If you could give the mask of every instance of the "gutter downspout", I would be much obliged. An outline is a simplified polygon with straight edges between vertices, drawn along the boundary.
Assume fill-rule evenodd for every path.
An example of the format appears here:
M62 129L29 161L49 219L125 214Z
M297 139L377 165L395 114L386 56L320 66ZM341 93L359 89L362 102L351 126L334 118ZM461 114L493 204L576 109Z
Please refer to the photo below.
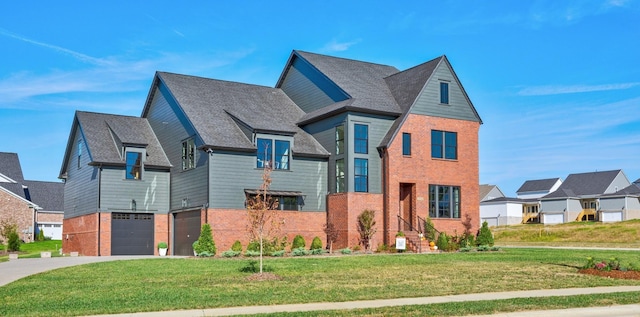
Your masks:
M99 256L101 256L101 238L100 240L101 234L101 215L100 211L101 205L101 181L102 165L101 163L99 167L98 180L98 190L97 211L98 217L97 238L97 243L98 247L97 254Z
M389 217L389 211L388 207L389 203L388 201L389 197L388 184L388 153L386 148L381 148L379 152L382 159L382 171L383 193L383 243L386 245L390 245L389 236L390 231L389 224L390 224Z

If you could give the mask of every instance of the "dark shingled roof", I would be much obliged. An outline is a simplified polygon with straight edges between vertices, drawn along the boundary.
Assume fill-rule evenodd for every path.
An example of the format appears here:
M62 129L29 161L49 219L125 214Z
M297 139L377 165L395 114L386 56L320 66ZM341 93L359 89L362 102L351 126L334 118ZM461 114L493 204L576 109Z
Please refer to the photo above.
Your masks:
M565 180L556 191L545 196L541 199L556 198L578 198L584 196L589 196L602 195L615 179L622 171L620 170L611 170L613 171L591 172L587 173L571 174Z
M32 181L25 181L24 185L27 185L30 195L31 201L39 206L45 211L64 211L64 183L60 182Z
M17 153L0 152L0 174L4 175L14 181L16 183L4 183L0 182L0 186L23 198L26 198L24 192L22 185L24 181L23 174Z
M118 140L123 144L142 146L146 147L147 155L145 165L156 167L171 167L170 163L151 128L146 118L78 111L76 111L76 118L85 138L92 164L124 165L125 161L121 155L121 149L117 146Z
M395 67L391 66L360 61L305 52L296 50L292 53L304 59L350 96L350 103L340 102L336 105L325 107L300 118L299 123L303 124L324 117L329 114L341 111L352 110L397 116L401 114L402 110L395 100L391 91L384 78L399 72Z
M557 182L561 178L549 178L551 179L529 180L525 181L521 187L515 193L531 192L542 191L549 191Z
M498 190L502 196L500 197L505 197L504 195L497 185L481 184L479 187L480 196L479 196L481 200L485 198L494 188Z
M255 144L243 133L234 117L257 132L271 132L294 136L294 143L291 150L293 154L324 157L330 154L310 135L297 126L296 121L305 114L281 89L267 87L163 72L158 72L157 77L162 81L205 143L205 147L255 151Z

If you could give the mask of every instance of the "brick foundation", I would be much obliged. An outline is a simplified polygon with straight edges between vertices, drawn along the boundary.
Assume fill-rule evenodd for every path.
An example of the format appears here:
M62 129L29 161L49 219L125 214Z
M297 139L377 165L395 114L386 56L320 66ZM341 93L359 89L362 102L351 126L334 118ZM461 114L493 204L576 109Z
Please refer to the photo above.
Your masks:
M244 250L249 243L247 210L242 209L208 209L206 217L207 221L212 227L214 240L218 249L219 253L231 249L232 244L237 240L241 241ZM279 211L278 215L282 218L283 222L280 229L280 236L286 236L289 246L295 236L299 234L303 236L306 242L307 248L311 245L313 238L317 236L323 241L323 248L326 244L326 236L323 230L327 215L324 211L313 212Z
M63 253L68 254L72 252L78 252L79 255L94 256L98 256L98 213L95 213L66 219L63 220L63 230L62 245Z

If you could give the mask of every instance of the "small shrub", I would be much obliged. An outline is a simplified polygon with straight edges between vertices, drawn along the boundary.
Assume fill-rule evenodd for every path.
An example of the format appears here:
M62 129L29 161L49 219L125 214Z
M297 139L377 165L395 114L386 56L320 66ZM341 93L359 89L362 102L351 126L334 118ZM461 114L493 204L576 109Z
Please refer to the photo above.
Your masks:
M258 252L260 251L260 245L259 241L251 241L247 246L247 251Z
M296 235L293 240L291 248L293 252L294 249L303 248L306 246L306 243L304 239L301 235Z
M277 250L279 251L275 251L271 253L271 256L278 257L283 257L285 253L285 250Z
M325 253L325 250L321 248L317 249L315 249L309 250L310 254L315 255L319 255Z
M313 250L318 249L322 249L322 242L320 238L316 236L312 241L310 249Z
M197 251L199 248L199 241L197 240L193 242L192 247L194 251L194 253L197 257L198 253Z
M345 249L341 249L340 252L342 254L351 254L352 252L352 250L348 248L343 248Z
M228 250L229 251L224 251L221 255L224 257L228 258L235 257L239 256L241 253L240 251Z
M242 252L242 245L240 241L238 240L236 240L233 244L231 248L232 251L241 252Z
M310 251L304 249L304 247L299 247L301 248L296 248L292 250L292 255L295 256L302 256L309 255L310 253Z
M20 251L20 246L21 242L18 233L15 231L11 231L8 235L8 251L11 252L15 252Z
M474 248L469 246L465 247L462 247L458 250L461 252L470 252L474 250Z
M212 232L210 224L206 223L202 225L200 236L198 239L198 243L195 249L199 257L201 253L205 252L211 255L215 255L217 250L215 243L213 239Z
M159 242L158 244L158 248L160 249L164 249L168 248L168 246L166 242Z
M477 236L476 243L478 245L484 245L493 246L494 242L493 234L492 233L488 226L488 222L484 221L481 227Z
M385 244L381 244L379 245L378 246L376 250L377 253L389 252L390 247Z
M403 231L398 231L395 236L398 237L405 237L405 235Z
M477 251L489 251L490 247L487 245L480 245L477 247Z
M446 233L445 232L441 232L437 239L436 245L440 251L447 251L449 247L449 239Z
M358 215L357 220L358 220L357 227L361 240L360 240L366 251L371 251L371 241L377 230L375 227L376 223L375 218L375 211L371 210L365 209L362 213Z
M619 270L620 268L620 263L618 259L614 257L613 257L609 259L608 263L607 263L610 270Z
M494 246L490 248L490 251L500 251L500 248L496 246Z
M258 261L252 260L238 270L241 272L248 273L256 273L260 272ZM270 267L265 265L263 267L263 272L270 272L274 270Z
M425 220L425 229L424 236L426 240L431 241L436 241L436 232L433 223L429 217L428 216Z
M43 229L39 229L38 232L37 241L45 241L44 231Z
M361 250L361 246L360 245L356 245L351 249L355 252L359 251Z
M247 250L244 255L247 257L256 257L260 256L260 252L258 251Z
M207 251L201 251L203 252L198 252L198 257L210 257L215 255Z

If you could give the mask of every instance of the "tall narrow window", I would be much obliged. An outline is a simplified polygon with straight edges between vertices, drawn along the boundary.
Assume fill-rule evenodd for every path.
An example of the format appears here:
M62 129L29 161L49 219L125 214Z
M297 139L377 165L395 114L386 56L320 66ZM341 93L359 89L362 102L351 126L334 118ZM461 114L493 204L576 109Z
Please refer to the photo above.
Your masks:
M336 160L336 192L344 192L346 191L345 184L345 172L344 159L340 159Z
M81 163L82 149L83 145L82 140L79 140L78 143L78 147L77 145L78 150L77 157L77 168L80 169L81 167Z
M336 127L335 132L336 151L335 155L343 154L344 152L344 125L341 125Z
M368 192L368 159L363 159L355 158L354 161L354 192Z
M264 139L258 138L256 143L257 151L257 168L263 168L271 164L272 156L272 139Z
M368 154L368 125L356 124L354 126L354 152L357 153Z
M445 104L449 104L449 84L445 82L440 82L440 103Z
M451 132L435 130L431 130L431 154L432 158L441 158L454 160L457 159L457 132Z
M142 152L126 152L126 179L132 179L137 180L141 179L142 163Z
M402 149L403 151L403 155L408 156L412 155L411 154L411 134L409 133L403 133L402 136L402 145L403 145Z
M196 154L195 147L195 140L192 138L182 142L182 169L185 170L195 168L195 152Z
M290 145L289 141L275 140L275 163L273 167L275 169L280 169L287 170L289 169L289 165Z

